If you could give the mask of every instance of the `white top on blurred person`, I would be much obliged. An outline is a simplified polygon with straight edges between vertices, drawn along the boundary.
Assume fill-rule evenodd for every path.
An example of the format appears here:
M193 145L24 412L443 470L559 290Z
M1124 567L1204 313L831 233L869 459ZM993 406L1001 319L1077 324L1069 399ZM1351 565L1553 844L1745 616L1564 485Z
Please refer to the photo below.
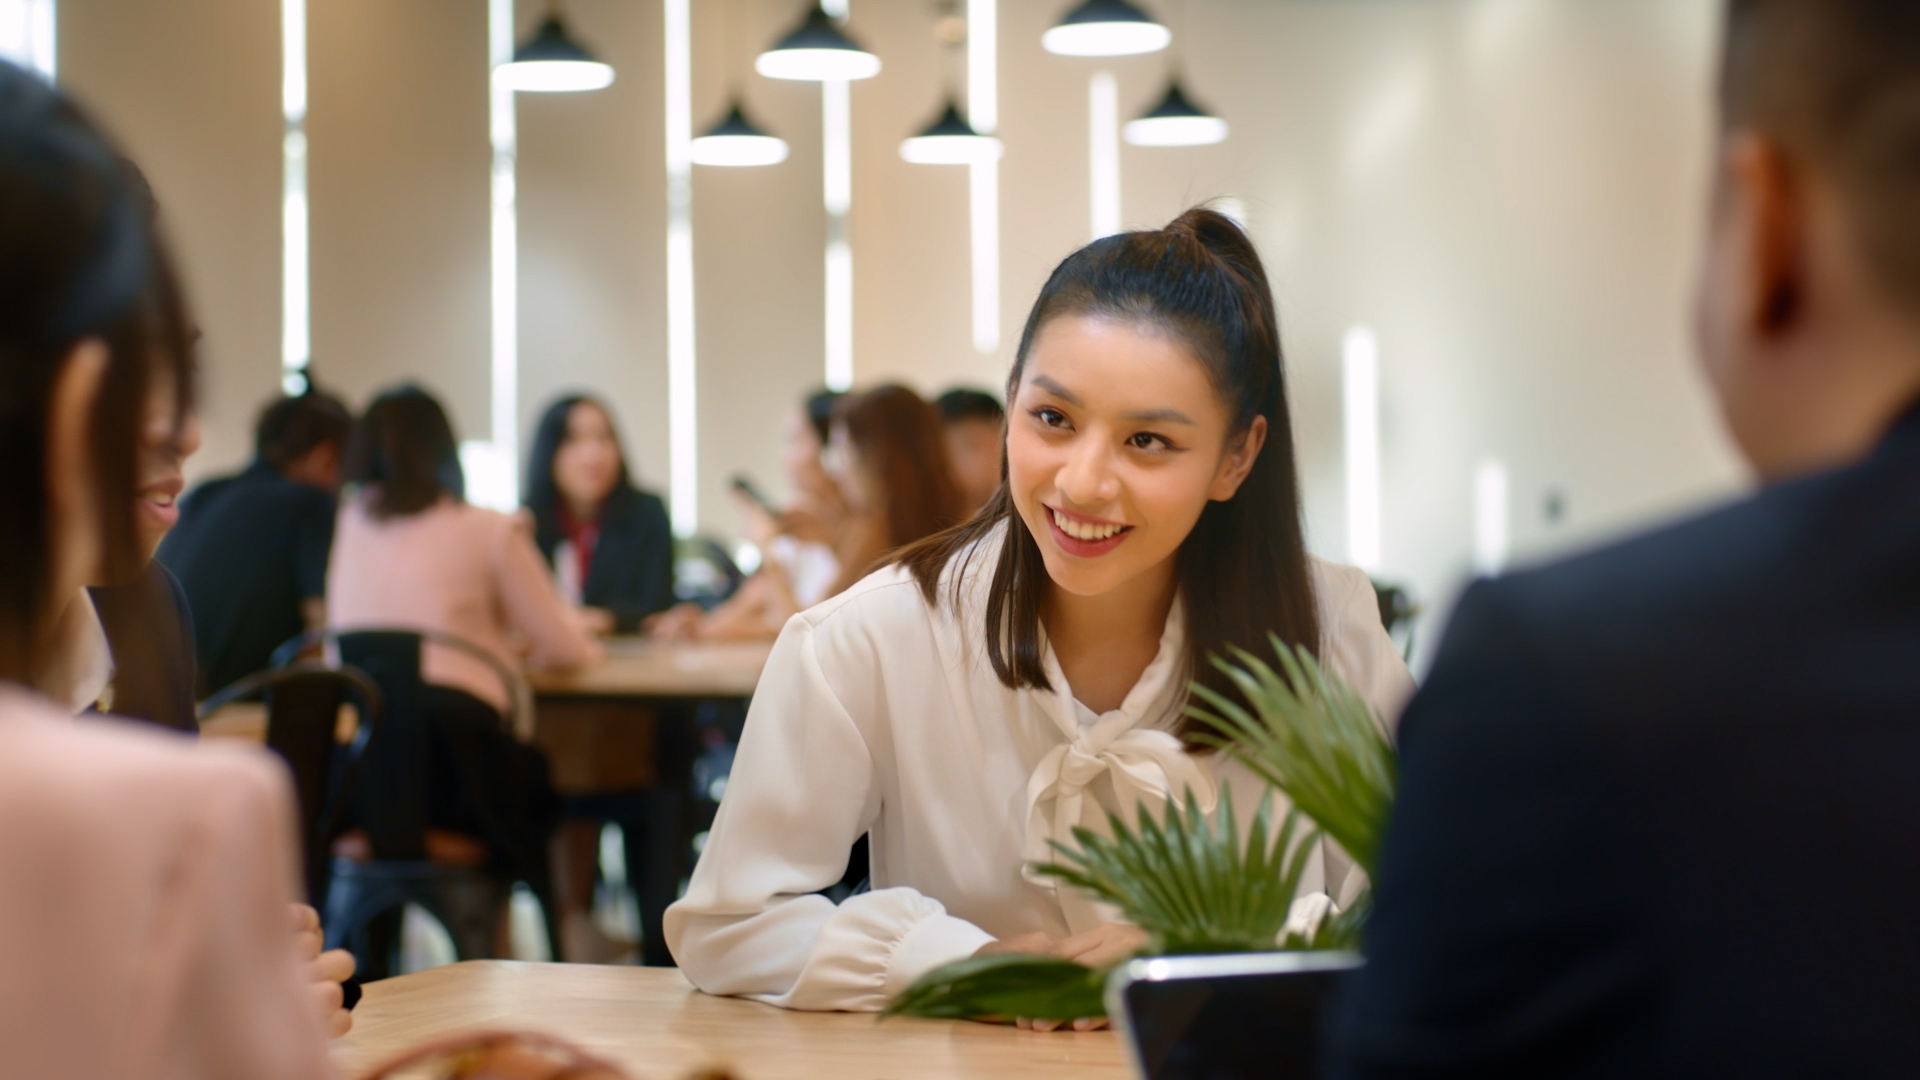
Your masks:
M1386 634L1366 575L1311 558L1304 548L1276 316L1264 271L1248 238L1224 216L1195 209L1161 230L1108 237L1067 258L1054 272L1030 314L1010 380L1006 484L973 520L898 553L893 563L786 625L755 695L724 803L684 899L669 910L664 929L682 970L701 989L807 1009L875 1010L931 967L980 952L1029 951L1103 967L1135 951L1145 938L1083 895L1032 871L1079 827L1105 831L1107 818L1190 791L1211 812L1229 776L1240 821L1249 820L1264 786L1225 755L1189 752L1188 680L1237 695L1206 658L1234 646L1267 653L1267 634L1314 653L1389 720L1412 690L1411 677ZM835 905L815 893L843 875L850 845L863 834L871 841L872 890ZM1349 859L1326 843L1314 852L1306 890L1341 894L1355 885Z

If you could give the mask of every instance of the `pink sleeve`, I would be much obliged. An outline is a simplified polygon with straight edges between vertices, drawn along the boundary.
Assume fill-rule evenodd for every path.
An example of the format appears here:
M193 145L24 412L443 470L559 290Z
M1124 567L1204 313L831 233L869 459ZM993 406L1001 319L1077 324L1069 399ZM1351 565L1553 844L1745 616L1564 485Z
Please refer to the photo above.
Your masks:
M581 666L601 656L600 646L584 631L561 596L522 522L509 518L496 553L496 574L508 625L526 635L531 645L530 665L537 669L567 669Z
M287 780L266 762L235 760L224 763L200 790L200 801L165 891L154 907L155 918L135 997L152 1007L140 1011L130 1042L131 1060L154 1063L157 1076L222 1080L266 1077L321 1080L331 1075L324 1033L297 953L288 907L298 873L290 841L296 834Z

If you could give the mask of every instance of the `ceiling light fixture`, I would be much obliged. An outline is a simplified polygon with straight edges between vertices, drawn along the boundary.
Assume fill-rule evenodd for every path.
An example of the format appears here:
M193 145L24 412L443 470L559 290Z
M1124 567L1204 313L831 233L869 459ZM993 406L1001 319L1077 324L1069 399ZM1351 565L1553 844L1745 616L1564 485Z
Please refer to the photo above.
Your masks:
M1171 41L1171 31L1128 0L1086 0L1043 34L1042 43L1045 50L1060 55L1090 57L1135 55L1164 50Z
M1000 139L979 134L960 113L956 104L949 100L941 115L925 129L902 142L900 152L903 159L916 164L967 164L999 160L1004 152Z
M763 166L782 163L788 157L788 144L783 140L765 132L747 118L740 104L736 100L723 120L692 140L690 146L691 160L696 164L712 166Z
M756 59L755 70L764 77L803 81L835 81L867 79L881 71L881 59L857 44L841 31L821 7L813 6L799 26Z
M1165 147L1207 145L1222 142L1228 137L1229 129L1226 121L1203 110L1186 97L1177 78L1170 83L1166 95L1155 108L1124 126L1122 134L1129 144L1146 147Z
M498 66L492 75L499 84L516 91L549 92L569 92L602 89L614 81L615 73L611 66L596 59L569 36L557 12L551 11L535 33L515 50L512 61Z

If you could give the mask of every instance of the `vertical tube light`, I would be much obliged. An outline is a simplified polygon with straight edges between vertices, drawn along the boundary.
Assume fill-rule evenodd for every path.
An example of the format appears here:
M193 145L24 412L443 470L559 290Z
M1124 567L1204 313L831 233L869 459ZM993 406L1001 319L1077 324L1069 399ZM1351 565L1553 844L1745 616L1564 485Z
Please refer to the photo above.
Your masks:
M282 90L284 125L283 147L282 282L282 391L295 397L308 389L311 354L308 168L308 144L304 129L308 103L306 0L282 0Z
M850 84L844 80L829 80L822 83L823 119L823 185L827 224L825 266L825 383L830 390L848 390L853 382L853 263L848 228L851 186Z
M999 161L976 162L970 165L970 209L973 306L973 341L977 352L990 356L998 351L1000 339ZM969 0L967 10L968 114L974 129L985 136L997 132L997 0Z
M491 456L501 488L495 497L510 504L517 502L517 206L516 175L517 138L514 91L497 80L490 80L490 132L492 149L491 192ZM514 51L514 0L489 0L489 33L490 71L512 60Z
M698 441L694 280L691 205L691 0L665 0L665 51L666 152L668 191L667 275L669 398L670 511L675 534L684 537L694 535L698 526Z
M1507 561L1509 550L1509 483L1507 467L1500 458L1490 458L1481 462L1475 469L1473 510L1474 518L1473 564L1476 575L1492 577L1502 573Z
M1120 231L1121 209L1119 132L1117 84L1111 72L1101 71L1092 76L1089 87L1090 198L1092 239L1096 240Z
M1343 344L1343 407L1349 562L1371 573L1380 567L1382 553L1380 439L1379 430L1378 341L1371 328L1355 326L1346 333Z

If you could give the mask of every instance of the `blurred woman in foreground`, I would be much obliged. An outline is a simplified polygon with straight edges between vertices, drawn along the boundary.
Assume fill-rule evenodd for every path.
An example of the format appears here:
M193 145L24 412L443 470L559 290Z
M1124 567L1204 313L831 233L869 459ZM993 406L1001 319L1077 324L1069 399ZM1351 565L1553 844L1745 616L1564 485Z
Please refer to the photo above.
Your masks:
M169 384L181 419L189 403L190 326L169 256L121 159L70 104L31 74L0 63L0 866L0 940L9 961L0 972L0 1035L9 1075L323 1077L329 1072L315 994L287 921L296 881L293 810L283 771L258 751L199 746L112 720L73 717L49 696L49 658L60 652L57 618L87 581L124 580L140 571L144 553L137 531L138 445L151 384Z
M702 617L663 622L656 633L709 640L772 640L790 616L844 590L876 566L887 553L956 524L966 516L964 497L950 467L938 413L911 389L891 384L841 398L835 407L821 461L824 475L834 483L845 513L832 535L833 573L824 587L804 596L786 566L775 560L748 582L734 598Z
M568 395L550 404L537 426L528 465L525 505L534 522L534 540L553 571L563 597L578 608L586 628L599 635L636 632L642 620L673 605L673 538L666 508L658 496L635 488L610 409L601 401L582 395Z

